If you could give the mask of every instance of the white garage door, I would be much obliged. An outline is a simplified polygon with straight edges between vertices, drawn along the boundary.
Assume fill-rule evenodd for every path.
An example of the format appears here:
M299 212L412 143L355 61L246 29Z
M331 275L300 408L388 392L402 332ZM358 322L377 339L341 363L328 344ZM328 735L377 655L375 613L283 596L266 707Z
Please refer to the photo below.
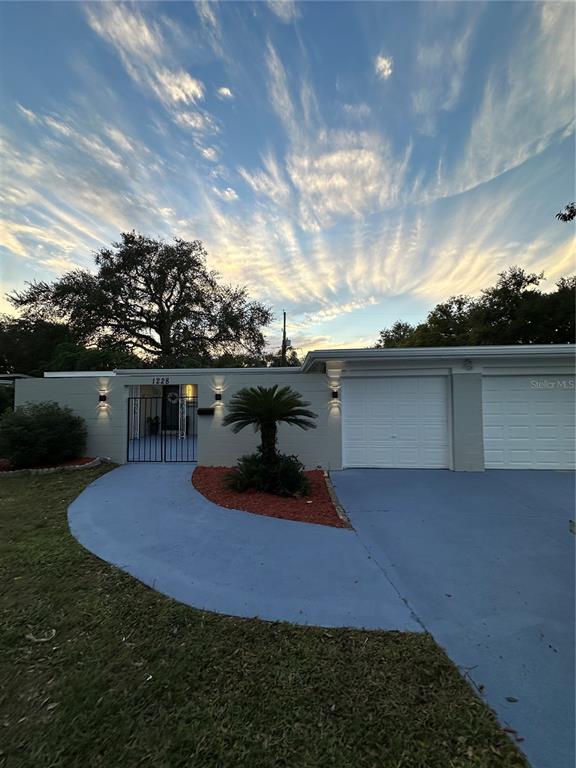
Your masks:
M435 468L448 467L448 388L446 377L427 376L419 377L360 378L344 380L342 388L343 462L344 467Z
M569 469L574 467L575 447L574 441L575 427L574 376L527 376L485 377L483 381L483 396L485 463L487 468Z

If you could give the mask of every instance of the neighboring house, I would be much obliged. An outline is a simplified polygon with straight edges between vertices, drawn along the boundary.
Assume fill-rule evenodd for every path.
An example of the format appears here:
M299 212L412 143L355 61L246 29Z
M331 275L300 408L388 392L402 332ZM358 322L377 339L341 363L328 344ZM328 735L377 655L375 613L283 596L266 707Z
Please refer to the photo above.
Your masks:
M204 465L232 466L239 456L256 448L257 437L247 429L237 435L221 425L227 403L235 392L246 386L289 385L299 392L318 415L316 430L279 429L279 450L298 455L308 467L343 468L349 467L440 468L475 471L487 468L574 469L575 388L574 379L575 348L571 345L528 345L522 346L318 350L308 354L301 368L233 369L119 370L112 372L46 373L44 378L16 380L16 404L50 400L69 406L86 420L89 434L88 454L109 457L115 461L197 461Z

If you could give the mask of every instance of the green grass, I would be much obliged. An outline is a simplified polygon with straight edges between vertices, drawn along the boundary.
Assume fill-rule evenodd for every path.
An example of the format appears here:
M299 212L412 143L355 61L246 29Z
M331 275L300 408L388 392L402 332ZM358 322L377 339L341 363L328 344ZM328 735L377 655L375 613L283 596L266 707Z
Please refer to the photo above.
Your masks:
M526 766L523 759L499 728L490 710L480 701L430 636L404 633L312 629L216 615L188 608L152 591L128 575L90 555L69 535L65 507L88 483L107 470L100 468L81 472L0 480L0 765L42 767L136 766L209 768L309 768L461 768ZM54 630L54 638L38 642Z

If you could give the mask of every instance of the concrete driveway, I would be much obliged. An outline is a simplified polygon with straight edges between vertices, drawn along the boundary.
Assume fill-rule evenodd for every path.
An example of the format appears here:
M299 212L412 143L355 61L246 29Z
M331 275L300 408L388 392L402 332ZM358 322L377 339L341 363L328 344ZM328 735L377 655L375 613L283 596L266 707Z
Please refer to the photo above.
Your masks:
M85 547L102 558L122 568L156 590L197 608L234 615L332 627L345 626L422 632L421 627L386 576L370 556L354 531L272 518L219 507L202 496L191 484L192 464L125 464L100 477L86 488L68 508L70 530Z
M440 470L348 470L331 473L339 497L361 539L424 626L483 693L503 724L514 729L524 740L519 744L535 768L573 768L574 762L574 537L569 531L569 518L574 516L574 474L548 471L489 471L481 473L458 473Z

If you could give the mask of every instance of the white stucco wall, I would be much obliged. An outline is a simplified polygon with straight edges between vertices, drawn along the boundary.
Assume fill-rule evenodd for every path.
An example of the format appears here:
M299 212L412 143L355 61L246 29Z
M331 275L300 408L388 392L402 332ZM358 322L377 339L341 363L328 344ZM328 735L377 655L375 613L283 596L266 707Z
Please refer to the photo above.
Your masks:
M332 400L329 381L324 374L304 374L297 372L224 372L215 369L213 373L171 373L164 376L169 384L197 384L199 409L214 407L214 416L198 416L198 463L211 466L232 466L239 456L254 450L259 442L257 435L250 427L235 435L230 428L221 426L226 406L235 392L246 386L289 385L310 402L310 409L318 414L316 429L304 431L296 427L281 426L279 432L279 448L282 452L296 454L307 467L341 468L341 438L339 402ZM127 402L130 384L152 385L159 374L144 374L111 376L29 379L18 381L16 388L16 405L50 400L69 407L86 421L89 437L87 451L89 455L106 456L119 463L126 462L127 442ZM107 391L107 406L99 406L98 397L100 391ZM222 403L216 403L214 396L217 389L222 392Z

